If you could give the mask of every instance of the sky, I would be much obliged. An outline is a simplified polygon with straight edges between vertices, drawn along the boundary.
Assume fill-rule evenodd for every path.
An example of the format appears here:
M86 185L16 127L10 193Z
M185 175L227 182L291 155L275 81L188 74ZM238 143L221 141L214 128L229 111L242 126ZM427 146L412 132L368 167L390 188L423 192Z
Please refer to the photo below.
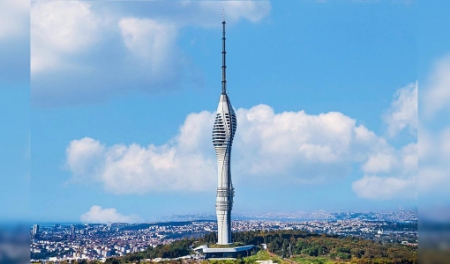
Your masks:
M28 208L31 221L75 221L94 222L117 221L152 221L171 214L204 213L214 214L217 167L211 137L213 120L221 89L221 26L223 8L227 25L227 82L229 96L237 114L238 125L232 151L231 170L235 191L233 212L375 210L413 209L419 204L418 197L425 197L448 180L445 175L430 181L417 169L418 157L437 163L435 149L434 134L446 137L444 124L436 119L446 111L449 61L448 39L438 42L429 40L433 26L440 23L432 7L420 5L414 1L290 1L286 3L255 1L238 2L178 1L32 1L29 34L29 86L14 79L14 75L25 74L18 71L8 75L14 87L1 89L2 93L19 93L9 107L23 116L20 126L3 134L25 131L16 145L23 145L11 167L26 169L24 181L29 191L15 197ZM20 50L19 45L12 45L13 33L5 33L9 40L0 44ZM18 207L9 202L4 207L12 212ZM424 168L436 168L435 164L425 164ZM20 103L27 106L14 109ZM419 93L419 84L425 88Z
M0 217L0 223L4 221L23 221L29 218L29 202L30 192L29 188L30 178L30 74L29 66L30 50L29 21L29 3L25 1L1 1L0 6L0 121L1 125L0 134L0 206L1 210Z

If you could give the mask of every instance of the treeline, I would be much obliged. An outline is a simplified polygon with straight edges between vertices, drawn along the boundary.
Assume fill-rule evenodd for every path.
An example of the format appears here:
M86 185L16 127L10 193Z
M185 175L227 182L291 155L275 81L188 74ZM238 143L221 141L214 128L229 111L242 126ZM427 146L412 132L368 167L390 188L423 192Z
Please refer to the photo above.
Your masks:
M327 257L331 259L348 260L358 259L360 263L373 263L381 261L380 263L417 263L417 249L397 244L383 244L369 240L365 240L354 237L341 237L325 235L309 235L299 234L292 230L291 233L271 234L267 235L266 241L268 241L268 250L283 257L300 256L312 256L316 257L321 256Z
M417 263L417 248L412 248L407 246L391 243L387 244L383 244L355 237L341 237L337 235L317 234L299 230L285 230L266 232L257 231L241 232L233 234L234 241L241 241L247 244L259 245L265 243L269 251L283 257L303 257L307 256L316 257L326 257L333 260L353 260L358 259L362 263L369 263L381 261L380 263Z
M258 231L238 232L232 234L233 241L245 244L252 244L259 247L266 243L268 251L284 258L289 258L293 259L305 257L323 257L335 261L343 261L355 263L372 263L413 264L417 263L417 248L412 248L407 246L396 244L384 244L354 237L340 237L336 235L316 234L298 230L269 231L271 232ZM159 245L154 248L150 247L143 252L133 253L123 257L118 260L108 259L106 263L124 263L137 262L144 259L163 258L175 258L191 254L194 247L205 244L215 244L217 241L217 233L209 233L199 239L187 239L179 240L167 245Z
M145 251L141 252L132 253L127 255L120 258L120 262L117 262L117 260L112 258L108 259L105 263L124 263L137 262L144 259L165 258L176 258L188 255L192 252L191 247L194 243L196 239L184 239L178 240L170 244L164 245L158 245L154 248L150 246Z
M358 260L358 263L417 263L417 248L391 243L387 244L383 244L355 237L342 237L335 235L317 234L299 230L281 230L266 232L258 231L238 232L232 234L234 241L242 242L244 244L252 244L259 246L264 243L269 251L283 257L326 257L333 260L346 260L344 261ZM203 242L210 243L217 241L217 237L215 233L211 233L203 237Z
M314 237L320 236L320 235L306 231L298 230L279 230L275 231L266 232L262 231L254 231L236 232L232 233L232 240L235 242L240 242L245 245L252 244L258 246L263 243L268 244L278 237L282 237L284 239ZM217 243L217 233L213 232L208 234L197 240L201 243L205 243L212 244ZM327 237L339 237L336 235L327 235Z

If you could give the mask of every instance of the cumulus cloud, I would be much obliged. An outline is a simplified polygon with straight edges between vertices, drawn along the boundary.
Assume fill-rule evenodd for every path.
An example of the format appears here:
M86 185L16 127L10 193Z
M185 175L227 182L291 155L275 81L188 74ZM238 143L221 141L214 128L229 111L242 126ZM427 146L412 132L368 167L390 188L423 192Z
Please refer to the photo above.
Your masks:
M349 173L351 162L356 161L360 158L359 154L368 148L363 142L363 137L360 133L366 129L362 126L357 126L355 120L338 112L331 112L318 115L308 115L304 111L294 112L286 112L275 114L272 108L266 105L260 105L247 109L239 109L237 113L239 128L236 134L235 152L238 160L237 168L240 172L244 171L251 175L259 177L279 175L283 176L286 181L292 180L304 183L316 183L328 180L333 180L343 177ZM352 156L354 151L359 153Z
M73 140L69 145L66 150L67 158L67 164L72 172L77 176L75 180L82 182L92 177L92 175L99 175L102 171L104 164L103 157L105 150L105 146L94 140L90 138L84 138L80 140Z
M149 70L155 77L170 71L170 66L172 65L174 57L174 48L177 35L177 29L175 25L164 23L160 23L154 20L148 19L125 18L119 21L119 26L123 40L126 46L131 52L135 56L139 59L145 62L149 62Z
M380 200L387 200L398 197L403 197L416 198L417 193L416 188L416 181L412 179L400 179L396 177L363 176L365 177L352 183L352 188L356 193L360 197L369 199Z
M210 2L154 2L119 2L113 6L107 3L75 1L43 1L33 3L31 9L31 90L33 106L55 106L67 104L90 103L105 100L116 94L139 91L154 93L178 88L187 83L198 85L200 74L187 55L178 48L177 41L181 29L189 26L220 27L222 7L229 9L233 14L228 18L232 24L244 19L253 22L258 22L270 12L269 2Z
M57 69L75 67L71 59L71 55L78 54L90 48L98 39L100 18L91 11L91 4L84 2L78 2L74 1L66 2L50 1L52 2L34 2L31 7L31 71L34 75L39 72Z
M410 143L402 148L401 150L397 150L392 147L388 145L385 145L384 148L378 150L369 156L367 161L362 165L362 171L367 174L376 173L388 173L397 170L410 173L414 173L417 169L418 156L417 149L417 143Z
M424 118L428 119L432 119L437 113L443 110L449 110L450 103L450 54L436 61L434 68L429 76L428 81L425 85L423 96L423 109L422 113Z
M397 151L383 139L362 125L357 125L356 120L337 112L332 112L315 115L307 115L304 111L275 113L271 107L266 105L258 105L248 109L237 109L238 124L233 151L232 168L233 178L236 182L249 180L274 184L314 184L338 180L349 175L353 164L359 164L364 173L371 176L353 184L354 191L362 197L372 199L378 198L387 199L402 195L413 183L417 162L417 145L412 143ZM89 138L71 141L67 149L67 162L75 180L89 177L94 181L99 181L107 191L120 194L174 191L205 191L214 189L217 180L216 161L213 149L210 142L214 113L204 111L190 114L180 128L179 134L161 146L141 146L137 144L105 146L97 140ZM382 185L392 183L390 192ZM379 184L368 184L375 181Z
M393 101L390 108L383 117L388 126L387 132L390 137L394 137L401 131L408 128L410 133L416 134L418 125L418 83L416 82L408 85L400 89L395 93Z
M411 143L398 150L391 147L386 147L383 151L369 155L368 160L361 166L364 173L364 177L352 183L352 189L359 197L380 200L386 200L398 197L417 198L417 181L418 159L418 152L417 143Z
M413 142L406 145L399 149L392 146L383 138L378 138L378 144L373 144L366 160L361 165L361 170L364 174L363 178L357 180L352 183L352 189L359 197L378 200L386 200L399 197L413 198L417 198L418 192L417 188L418 176L418 143ZM396 91L390 107L383 116L384 122L388 125L387 134L389 138L394 137L400 133L403 129L408 129L411 134L417 135L418 123L418 85L416 81Z
M120 214L115 208L103 208L97 205L93 205L89 211L81 215L80 219L82 222L95 223L106 223L110 222L115 223L133 223L143 221L140 217L136 215L130 215L128 216Z
M376 144L370 144L371 151L367 153L367 157L361 164L360 169L364 176L352 183L352 189L359 197L377 200L386 200L394 198L417 198L418 192L417 186L418 178L418 143L412 142L398 149L388 143L386 139L379 137ZM406 129L413 135L417 135L418 123L418 83L415 82L397 90L390 107L383 115L383 119L387 126L387 136L390 138L397 136L400 132Z
M197 191L213 189L216 177L215 164L212 153L201 147L211 136L205 134L214 118L213 114L206 112L189 115L178 136L169 143L161 146L150 145L145 147L137 144L128 145L118 144L106 147L98 141L91 138L85 138L78 140L73 140L69 145L66 151L67 155L67 164L73 175L73 181L77 182L86 181L88 176L93 181L98 181L102 182L106 190L119 194L175 191Z

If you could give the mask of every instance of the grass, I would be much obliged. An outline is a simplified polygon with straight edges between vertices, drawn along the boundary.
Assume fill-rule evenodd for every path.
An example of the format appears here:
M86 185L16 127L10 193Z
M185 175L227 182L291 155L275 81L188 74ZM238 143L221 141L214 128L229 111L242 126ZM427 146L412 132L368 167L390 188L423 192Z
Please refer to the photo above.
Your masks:
M330 258L320 257L296 257L289 260L291 260L297 262L295 263L308 264L330 264L335 263L337 262L329 259Z
M333 264L337 263L342 264L349 263L351 262L347 262L332 260L326 257L308 257L310 256L300 257L288 258L283 260L281 257L277 256L271 256L268 251L262 250L261 250L256 253L258 254L248 257L244 258L244 262L247 263L256 263L257 260L271 260L275 263L284 264L290 264L294 263L307 264Z
M272 257L268 252L264 250L259 250L255 255L247 257L244 258L244 262L247 263L256 263L257 260L271 260L275 263L280 263L278 264L286 263L288 263L284 261L279 257Z

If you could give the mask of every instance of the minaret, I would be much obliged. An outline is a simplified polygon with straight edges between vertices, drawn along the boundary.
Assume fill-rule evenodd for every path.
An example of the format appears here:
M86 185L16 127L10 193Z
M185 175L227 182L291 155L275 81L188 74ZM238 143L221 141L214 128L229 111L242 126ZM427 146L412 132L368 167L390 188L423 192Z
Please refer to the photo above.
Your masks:
M216 197L216 212L218 224L218 244L224 245L232 243L231 234L231 212L233 203L234 189L232 183L230 169L231 148L237 125L235 112L234 112L227 94L226 85L226 69L225 28L226 21L223 18L222 59L222 91L220 98L213 130L213 144L216 152L218 167L218 185Z

